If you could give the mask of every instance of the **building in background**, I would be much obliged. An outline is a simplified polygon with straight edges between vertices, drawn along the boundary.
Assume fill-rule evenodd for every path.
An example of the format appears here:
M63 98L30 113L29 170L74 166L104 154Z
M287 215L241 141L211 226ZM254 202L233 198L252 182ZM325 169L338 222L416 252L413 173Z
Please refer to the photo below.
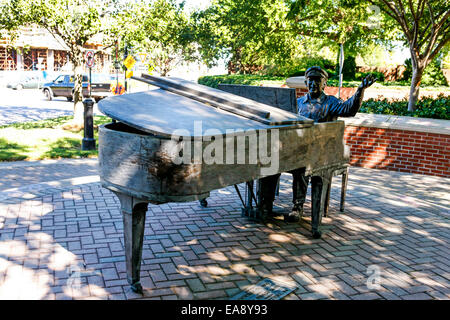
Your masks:
M6 38L0 39L0 72L21 71L45 71L49 73L58 72L72 72L72 66L68 58L68 48L58 36L54 36L45 29L38 27L22 27L16 40L12 43L10 39ZM85 45L85 49L91 49L96 51L95 58L95 64L92 71L102 73L109 73L112 69L111 55L102 49L103 47L100 40L94 38Z

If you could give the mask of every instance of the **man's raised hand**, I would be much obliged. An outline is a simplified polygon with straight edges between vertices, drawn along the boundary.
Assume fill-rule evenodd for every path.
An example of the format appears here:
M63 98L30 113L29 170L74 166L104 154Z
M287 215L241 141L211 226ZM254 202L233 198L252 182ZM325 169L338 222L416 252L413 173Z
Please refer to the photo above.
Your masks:
M363 79L361 84L360 84L359 88L364 89L365 89L369 87L375 82L378 80L378 79L373 76L375 75L369 74Z

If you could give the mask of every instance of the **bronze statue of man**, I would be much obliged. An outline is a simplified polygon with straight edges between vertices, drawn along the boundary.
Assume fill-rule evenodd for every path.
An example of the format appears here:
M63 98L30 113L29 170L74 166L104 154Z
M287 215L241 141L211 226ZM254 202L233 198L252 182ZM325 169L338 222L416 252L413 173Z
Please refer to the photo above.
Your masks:
M350 98L344 102L336 97L324 94L324 90L328 79L328 75L326 71L317 66L313 66L306 70L305 75L305 81L309 92L304 96L297 99L298 114L319 122L335 121L339 117L353 117L358 111L362 102L364 90L378 80L371 75L369 75L363 79L355 94ZM293 174L293 208L289 215L285 215L285 221L292 222L300 221L299 220L303 212L303 207L310 178L305 175L305 168L300 168L289 172ZM322 178L318 176L311 177L312 191L312 209L311 226L313 238L320 238L322 233L319 231L320 217L320 198L322 191ZM275 188L272 184L277 181L278 175L263 178L262 183L263 210L268 211L262 214L271 214Z

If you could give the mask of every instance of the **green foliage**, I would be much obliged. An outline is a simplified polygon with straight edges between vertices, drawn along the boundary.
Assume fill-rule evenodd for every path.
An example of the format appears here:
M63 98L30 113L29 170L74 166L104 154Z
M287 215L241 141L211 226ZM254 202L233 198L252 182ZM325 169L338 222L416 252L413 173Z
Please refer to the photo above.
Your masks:
M438 59L433 59L425 69L423 73L422 78L421 84L425 86L448 86L446 79L440 67L440 63ZM402 80L411 83L412 73L413 72L411 58L405 60L405 64L406 69L403 75Z
M450 43L448 43L442 50L442 57L441 59L442 63L442 67L445 69L450 69Z
M14 161L30 159L36 160L40 159L57 158L74 158L96 156L98 150L84 151L81 150L81 141L83 137L83 130L75 131L62 130L62 126L72 120L73 116L66 116L58 118L5 125L0 127L0 161ZM104 116L94 116L94 137L98 142L98 126L107 123L111 122L111 118Z
M0 126L0 129L9 127L23 130L48 128L55 129L63 125L69 121L73 119L73 116L62 116L56 118L34 121L15 123ZM111 122L111 118L104 116L94 116L94 125L98 126L104 124Z
M448 86L448 84L444 75L440 67L440 63L437 59L433 59L430 63L425 69L422 77L422 81L421 84L425 86Z
M0 138L0 161L8 160L9 161L18 161L23 160L27 158L26 153L29 149L29 147L17 143L11 142L4 138Z
M331 60L325 59L322 57L317 56L315 57L305 57L300 60L286 75L288 77L303 76L308 68L312 66L319 66L327 72L330 78L336 75L335 70L336 66Z
M134 2L128 10L128 15L124 16L126 23L130 27L123 35L123 42L132 48L132 53L142 52L147 54L146 60L148 69L157 72L161 75L165 76L175 67L186 62L195 61L199 59L195 45L194 28L193 22L183 9L183 3L179 4L174 0L157 0L150 3L147 1Z
M252 85L256 86L273 83L281 84L285 83L285 77L270 76L264 75L245 75L233 74L231 75L226 75L204 76L199 78L197 83L204 85L215 88L217 88L219 84L231 84Z
M371 71L373 72L361 72L363 73L357 72L355 74L355 79L361 81L366 77L371 74L377 78L377 82L384 82L385 78L384 74L381 72L375 71Z
M347 80L351 80L355 79L356 73L356 57L353 55L347 55L346 57L345 55L344 63L342 71L343 75L343 79ZM339 72L339 61L337 64L337 75Z
M256 66L273 65L287 65L299 46L299 42L295 34L290 31L292 22L285 18L289 9L287 1L257 0L213 0L210 7L202 11L195 12L194 17L197 26L196 39L199 45L199 49L205 62L211 65L215 64L219 58L228 58L234 71L244 73L248 72Z
M345 87L358 87L361 83L361 81L349 80L343 80L342 82L342 86ZM328 79L327 84L327 86L334 87L338 87L339 85L339 81L336 76L336 78L332 79Z
M112 37L107 37L118 24L115 18L119 4L119 0L11 0L0 2L0 30L5 29L13 33L18 33L21 27L28 26L36 27L37 26L44 28L67 46L69 61L72 63L75 77L74 94L74 99L75 111L79 116L81 108L80 104L82 97L82 82L83 46L95 36L103 36L103 41L108 42Z
M252 85L256 86L265 85L279 85L284 84L287 77L282 76L262 75L247 75L234 74L230 75L225 75L203 76L198 79L198 83L215 88L217 88L218 84L224 83L225 84L233 84ZM358 87L361 82L359 81L349 81L343 80L343 87ZM326 86L332 86L336 87L339 85L339 81L335 79L329 79ZM305 74L303 72L301 75Z
M386 99L380 100L370 99L363 102L359 112L367 113L386 114L403 116L407 116L429 118L450 120L450 96L446 96L442 94L435 99L430 97L424 97L418 101L416 110L413 112L408 111L408 100L390 101Z
M35 121L24 122L18 123L14 123L6 125L0 126L0 129L4 128L11 127L24 130L42 128L55 128L63 124L72 119L73 119L73 116L64 116L62 117L61 117L50 119Z
M372 10L370 3L365 1L351 0L322 0L318 1L296 0L292 0L290 10L288 17L295 22L292 26L298 34L303 36L307 35L319 39L325 39L332 45L338 49L339 44L345 44L345 54L354 55L369 44L375 42L385 42L395 39L395 34L396 28L390 21L383 16Z
M46 159L69 158L84 158L97 155L97 150L81 150L81 139L71 138L67 137L65 138L61 138L49 144L47 151L42 154L42 158Z

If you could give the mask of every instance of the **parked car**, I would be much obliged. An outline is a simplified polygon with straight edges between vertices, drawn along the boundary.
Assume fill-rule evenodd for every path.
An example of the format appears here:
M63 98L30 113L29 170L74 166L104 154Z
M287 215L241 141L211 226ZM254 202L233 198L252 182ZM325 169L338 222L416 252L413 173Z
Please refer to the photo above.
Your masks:
M24 75L19 78L10 82L7 84L7 88L15 89L16 90L29 89L36 88L41 89L43 86L45 80L41 76L35 75Z
M72 75L64 74L59 76L51 82L44 84L42 89L44 94L49 101L56 97L60 96L65 97L69 101L73 101L74 87L74 76ZM105 75L93 74L92 77L92 82L90 88L89 88L89 78L87 75L83 75L82 82L82 93L83 97L89 97L89 89L90 89L92 98L94 98L96 102L100 101L103 98L111 95L110 87L111 83L109 76Z

